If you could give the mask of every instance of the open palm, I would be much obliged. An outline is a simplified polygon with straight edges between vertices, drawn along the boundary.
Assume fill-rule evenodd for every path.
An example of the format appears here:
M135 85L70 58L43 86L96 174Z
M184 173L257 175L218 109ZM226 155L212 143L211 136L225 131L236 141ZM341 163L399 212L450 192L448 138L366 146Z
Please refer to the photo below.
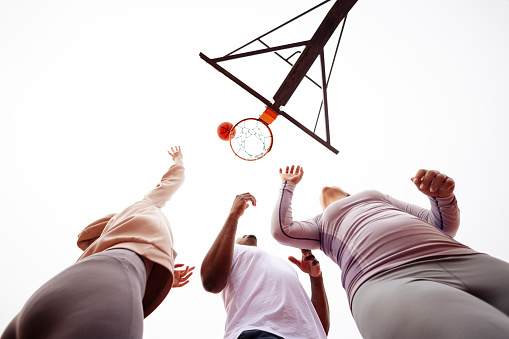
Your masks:
M286 171L285 169L284 173L281 167L279 171L282 181L289 181L295 183L293 184L298 184L302 178L304 173L303 168L300 166L295 167L295 165L290 166L292 167L286 166Z
M192 267L186 266L186 268L182 270L174 270L174 276L172 288L181 287L185 285L189 282L189 279L193 273L192 271L193 271L195 267L194 266ZM177 264L176 263L175 268L183 267L185 265L183 264Z

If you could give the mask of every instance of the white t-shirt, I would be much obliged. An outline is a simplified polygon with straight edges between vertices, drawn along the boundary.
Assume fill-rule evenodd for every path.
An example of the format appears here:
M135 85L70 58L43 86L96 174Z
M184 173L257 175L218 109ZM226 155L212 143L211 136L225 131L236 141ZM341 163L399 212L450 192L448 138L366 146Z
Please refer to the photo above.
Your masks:
M236 339L243 331L256 329L266 331L280 336L286 339L316 339L327 338L322 325L309 297L300 283L297 273L290 263L266 252L256 247L235 244L231 271L226 286L221 293L227 314L224 339Z

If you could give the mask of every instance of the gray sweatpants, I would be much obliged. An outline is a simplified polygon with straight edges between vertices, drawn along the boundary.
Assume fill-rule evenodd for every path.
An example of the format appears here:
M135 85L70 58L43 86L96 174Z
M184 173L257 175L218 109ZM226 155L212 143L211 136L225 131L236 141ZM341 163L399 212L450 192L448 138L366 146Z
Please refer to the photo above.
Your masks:
M121 249L114 249L90 256L74 264L47 282L32 295L19 313L8 326L0 339L28 339L39 338L58 339L71 338L75 339L128 338L142 338L143 330L143 317L142 299L145 291L146 279L146 270L143 260L135 253L129 250Z
M367 339L441 339L481 339L509 338L509 264L485 254L450 256L423 260L407 264L377 275L361 285L354 297L352 304L352 313L362 336Z

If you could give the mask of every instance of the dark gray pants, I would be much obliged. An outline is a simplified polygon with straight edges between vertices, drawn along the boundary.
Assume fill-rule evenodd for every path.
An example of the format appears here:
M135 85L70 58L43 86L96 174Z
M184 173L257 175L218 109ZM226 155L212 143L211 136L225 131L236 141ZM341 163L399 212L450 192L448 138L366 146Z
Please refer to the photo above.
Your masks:
M352 305L352 313L363 338L370 339L421 339L455 339L482 339L509 338L509 264L485 254L476 254L435 258L410 263L377 275L363 284L355 294Z
M237 339L285 339L281 337L266 331L260 330L246 330L241 333Z
M135 339L142 338L143 330L143 316L142 299L144 294L146 282L146 270L143 260L135 253L129 250L121 249L115 249L96 254L78 262L48 281L31 296L20 312L13 320L2 335L0 339L31 339L36 338L61 339L120 338L124 339L131 338Z

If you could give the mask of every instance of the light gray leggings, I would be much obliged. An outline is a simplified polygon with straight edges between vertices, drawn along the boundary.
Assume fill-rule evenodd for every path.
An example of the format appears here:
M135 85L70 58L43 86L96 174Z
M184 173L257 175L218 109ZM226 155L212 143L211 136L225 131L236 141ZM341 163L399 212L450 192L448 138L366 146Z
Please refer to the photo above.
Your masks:
M361 285L354 297L352 304L352 313L363 338L368 339L441 339L481 339L509 338L509 264L485 254L441 257L410 263L377 275Z
M37 338L60 339L68 338L79 339L95 339L110 338L115 339L142 338L143 330L143 316L142 299L145 291L146 279L146 270L143 260L135 253L129 250L121 249L114 249L90 256L78 262L57 275L46 283L31 296L20 312L8 326L0 339L29 339Z

